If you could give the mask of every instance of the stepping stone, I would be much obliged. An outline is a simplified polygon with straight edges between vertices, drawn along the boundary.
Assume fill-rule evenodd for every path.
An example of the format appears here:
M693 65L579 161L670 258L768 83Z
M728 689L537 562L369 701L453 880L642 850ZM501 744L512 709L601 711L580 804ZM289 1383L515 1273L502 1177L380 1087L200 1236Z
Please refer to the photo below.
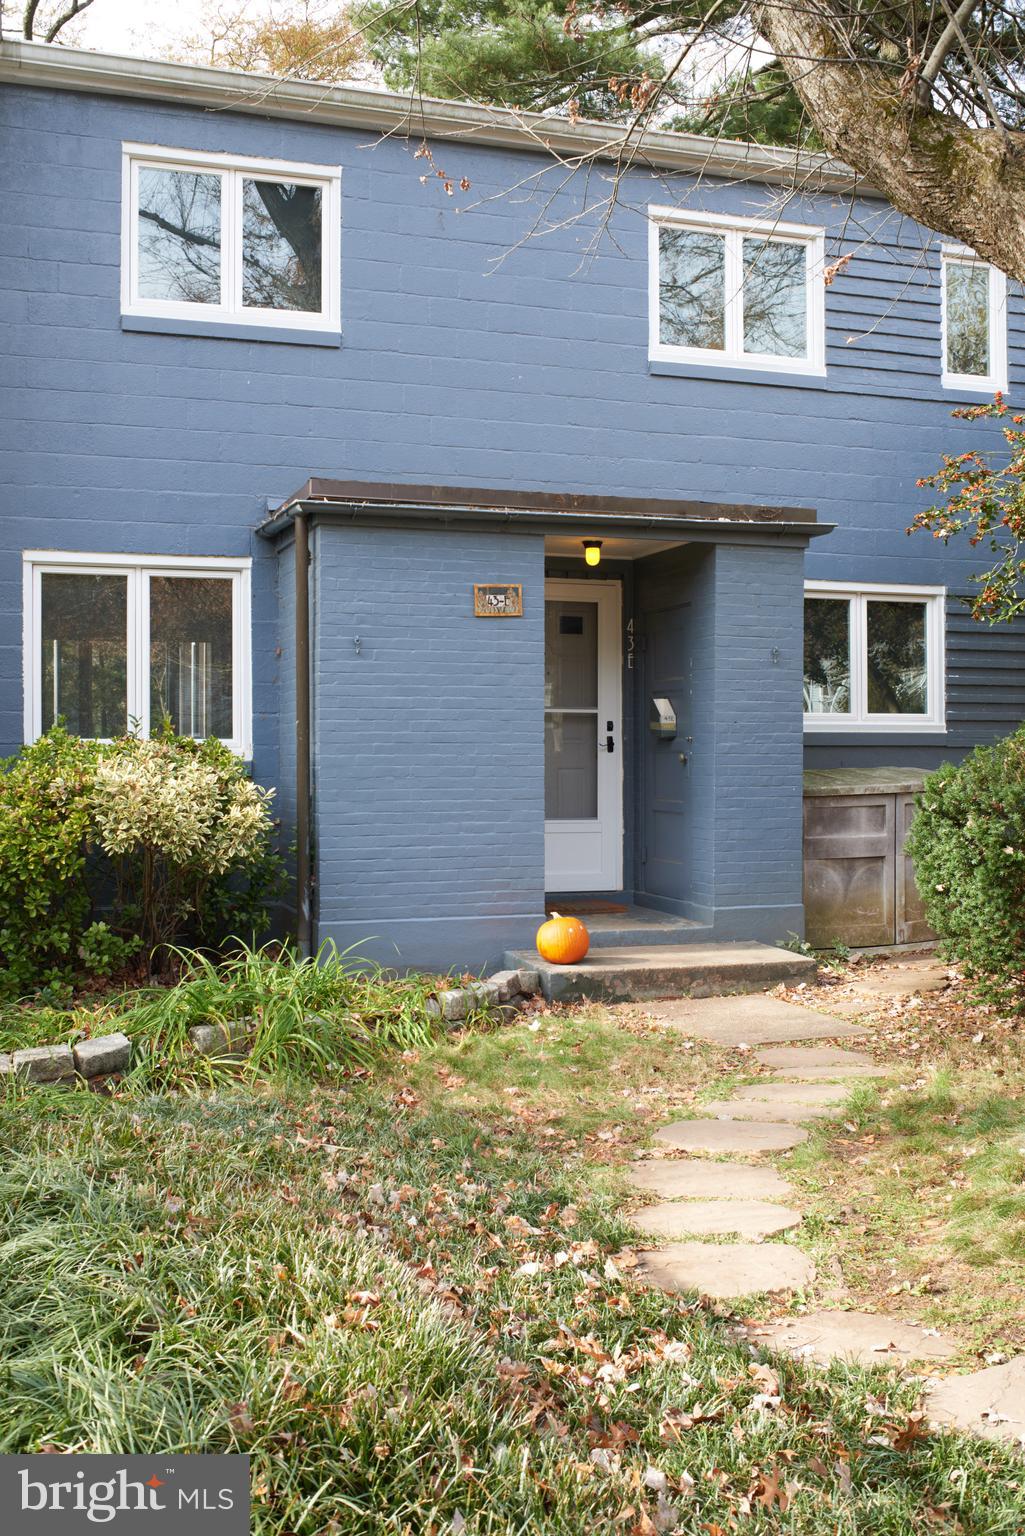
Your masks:
M655 1142L691 1152L739 1152L756 1153L787 1150L800 1144L807 1139L808 1133L800 1128L776 1123L734 1123L713 1118L681 1121L660 1127L655 1133Z
M933 992L941 990L949 984L948 968L939 962L928 961L912 963L891 969L870 970L856 976L853 984L856 992L863 996L874 996L886 998Z
M740 1100L764 1103L781 1103L806 1104L813 1107L828 1107L844 1103L850 1091L844 1084L809 1084L761 1081L734 1088L733 1097Z
M757 1121L776 1124L780 1126L793 1125L798 1126L809 1120L828 1118L834 1113L833 1107L790 1101L776 1103L765 1101L731 1099L702 1104L702 1108L709 1115L720 1121L747 1122Z
M827 1067L787 1067L775 1068L777 1073L784 1074L787 1081L807 1083L830 1082L850 1082L888 1078L894 1075L892 1070L881 1066Z
M927 1400L928 1413L933 1424L950 1426L985 1438L1025 1444L1025 1354L1001 1364L966 1375L948 1377L932 1390Z
M769 1046L757 1050L752 1054L758 1063L800 1081L826 1081L886 1077L892 1074L885 1066L876 1065L871 1057L865 1053L835 1047Z
M811 1260L798 1249L782 1244L726 1244L686 1242L672 1244L660 1251L643 1250L638 1253L640 1275L665 1290L694 1293L714 1299L731 1300L753 1294L772 1294L803 1288L814 1280L815 1270Z
M654 1015L687 1036L725 1046L766 1044L774 1042L857 1037L869 1033L863 1027L764 995L748 995L695 999L681 999L656 1005Z
M798 1226L802 1219L801 1212L780 1205L760 1200L737 1200L670 1201L644 1209L629 1216L630 1223L639 1230L655 1237L709 1236L735 1234L746 1239L758 1240Z
M794 1187L772 1168L733 1162L715 1162L693 1159L635 1162L628 1171L627 1181L632 1188L660 1195L666 1200L694 1199L739 1200L784 1200L795 1196Z
M948 1360L957 1354L957 1346L928 1334L920 1327L884 1316L859 1312L822 1311L745 1326L747 1339L762 1345L826 1364L837 1359L849 1360L865 1366Z
M831 1046L803 1046L783 1045L762 1047L753 1053L755 1060L760 1064L780 1069L844 1067L872 1067L875 1063L868 1053Z

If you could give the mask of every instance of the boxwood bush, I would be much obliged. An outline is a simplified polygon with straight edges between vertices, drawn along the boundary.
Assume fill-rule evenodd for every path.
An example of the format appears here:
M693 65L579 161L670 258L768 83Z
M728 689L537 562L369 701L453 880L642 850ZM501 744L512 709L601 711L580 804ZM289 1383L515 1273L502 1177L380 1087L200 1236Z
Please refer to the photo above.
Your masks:
M966 975L975 981L978 995L1020 1012L1025 1009L1025 732L1024 728L990 746L976 748L960 765L946 764L927 777L905 848L915 865L916 879L929 921L948 954L962 965Z

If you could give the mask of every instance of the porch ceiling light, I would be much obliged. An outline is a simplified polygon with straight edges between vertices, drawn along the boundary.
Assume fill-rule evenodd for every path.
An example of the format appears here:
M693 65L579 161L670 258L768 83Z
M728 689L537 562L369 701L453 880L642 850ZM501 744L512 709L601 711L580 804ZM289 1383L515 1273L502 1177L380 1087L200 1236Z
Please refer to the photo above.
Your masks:
M600 564L602 542L600 539L582 540L583 545L585 562L589 567L596 567Z

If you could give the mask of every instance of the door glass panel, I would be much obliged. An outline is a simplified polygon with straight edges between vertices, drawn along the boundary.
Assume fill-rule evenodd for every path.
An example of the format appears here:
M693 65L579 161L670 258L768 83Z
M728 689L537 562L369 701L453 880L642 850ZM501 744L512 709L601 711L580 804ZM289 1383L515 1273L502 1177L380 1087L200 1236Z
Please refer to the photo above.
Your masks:
M925 603L882 601L868 601L867 606L868 708L870 714L927 714L926 607Z
M576 714L559 711L547 711L545 719L545 815L548 820L571 819L596 819L598 813L597 790L597 716L593 713Z
M41 578L41 630L42 730L47 730L61 717L70 731L86 738L113 738L127 731L127 578L122 575L44 573Z
M545 708L550 709L597 709L598 668L597 663L597 602L545 601Z
M158 577L150 578L150 705L152 730L167 718L177 733L202 740L211 736L230 740L232 733L232 583L228 578Z

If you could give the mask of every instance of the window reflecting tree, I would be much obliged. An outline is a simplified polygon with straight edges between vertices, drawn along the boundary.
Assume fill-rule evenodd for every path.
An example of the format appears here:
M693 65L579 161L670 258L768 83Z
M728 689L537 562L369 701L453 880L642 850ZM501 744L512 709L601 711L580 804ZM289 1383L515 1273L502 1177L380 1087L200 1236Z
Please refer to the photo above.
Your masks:
M990 371L990 347L989 268L977 263L947 262L945 274L947 369L951 374L986 377Z
M725 344L725 240L721 234L692 230L663 227L659 229L659 256L660 340L667 344L723 351Z
M928 677L926 653L926 609L924 603L871 601L867 604L868 712L874 714L927 714Z
M216 304L221 300L221 176L217 174L147 167L139 168L138 250L139 262L139 296L156 300Z
M41 626L42 730L47 730L62 717L71 731L88 738L113 738L127 731L127 581L124 575L46 572L41 577Z
M244 306L318 313L321 309L322 227L322 191L320 187L245 178L243 185L243 300Z
M203 739L211 735L226 739L233 735L232 600L231 580L207 577L153 576L150 580L150 709L152 729L162 720L168 719L177 733Z
M789 357L804 357L807 352L807 253L804 244L746 237L743 242L744 277L743 286L744 352Z
M808 598L804 605L804 711L809 714L849 713L851 709L850 618L850 604L847 600Z

